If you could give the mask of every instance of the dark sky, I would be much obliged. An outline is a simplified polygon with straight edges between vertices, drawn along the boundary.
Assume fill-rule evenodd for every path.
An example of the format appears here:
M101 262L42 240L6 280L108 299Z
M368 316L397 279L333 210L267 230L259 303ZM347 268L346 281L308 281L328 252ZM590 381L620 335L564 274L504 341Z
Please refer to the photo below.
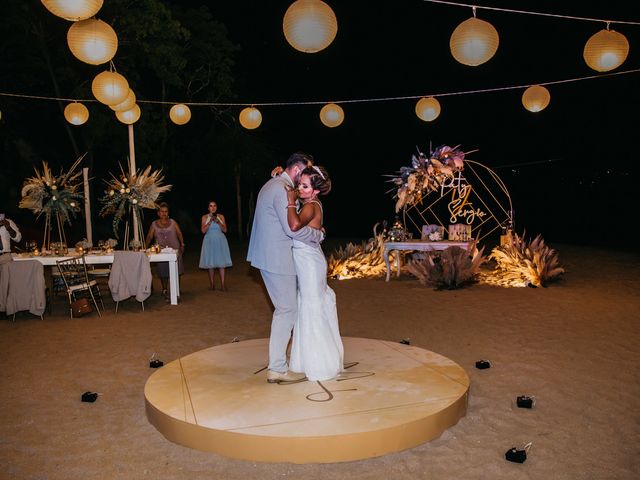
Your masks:
M588 68L581 55L587 39L606 25L600 23L478 9L477 17L490 22L500 34L500 45L495 56L482 66L470 67L459 64L449 52L449 37L457 25L472 16L472 9L413 0L388 1L354 0L329 1L338 19L338 36L328 48L316 54L299 53L285 41L281 21L292 0L241 0L208 2L183 0L190 5L207 5L215 18L226 25L230 39L241 47L236 59L237 77L235 84L238 103L292 102L321 102L407 96L437 95L443 110L436 120L426 124L414 114L416 100L378 101L343 104L346 118L341 126L330 130L319 122L320 105L260 106L264 122L254 134L264 139L274 153L273 164L282 164L291 153L300 149L313 155L330 172L335 186L325 201L325 220L330 236L366 238L377 221L394 219L394 203L385 177L410 164L412 153L445 144L476 152L468 157L495 170L511 192L518 231L543 235L547 240L580 243L632 243L629 236L604 234L602 226L631 222L639 157L636 143L640 100L638 73L606 77ZM629 0L600 2L590 6L575 2L482 0L483 5L563 15L640 22L640 12ZM166 196L195 226L209 196L216 198L227 217L234 217L233 179L216 179L216 183L195 173L189 185L179 184ZM523 89L472 94L444 95L458 92L526 85L599 75L603 78L548 86L552 103L536 115L525 110L520 102ZM613 24L612 28L624 34L631 45L629 57L615 72L640 68L640 25ZM197 122L207 118L203 108L181 132L197 131ZM192 168L216 152L203 152L203 158L185 158L185 168ZM60 132L63 121L52 106L51 113ZM31 140L36 143L43 132L34 131ZM268 177L267 170L257 173L256 178ZM200 191L202 199L194 200L193 191ZM1 122L11 121L7 109ZM144 91L143 86L133 86L134 91Z
M421 122L414 113L415 100L344 104L345 122L333 130L321 125L318 115L320 106L262 106L262 127L283 159L298 148L313 154L317 162L326 166L335 180L335 189L326 201L328 228L349 235L366 235L375 221L393 218L393 203L383 176L409 164L416 147L426 152L430 145L461 145L465 151L479 149L468 157L491 167L502 177L513 197L518 229L565 241L580 241L593 227L621 216L621 204L631 199L622 189L631 187L638 157L633 139L637 137L638 73L549 86L552 101L547 109L534 115L522 107L520 90L439 97L443 113L432 123ZM239 100L250 103L328 101L437 94L522 85L599 75L584 63L581 52L588 38L606 25L598 23L478 9L477 17L491 22L501 35L498 53L487 63L474 68L458 64L449 52L449 37L457 25L471 16L471 9L412 0L393 2L353 0L329 2L338 19L338 36L326 50L315 54L302 54L288 45L281 30L282 18L290 1L215 2L211 12L228 26L230 38L242 47L239 59ZM640 13L627 2L598 2L597 6L524 1L519 2L491 1L484 5L571 16L640 21ZM631 46L630 56L617 71L639 68L640 25L612 25L626 36Z

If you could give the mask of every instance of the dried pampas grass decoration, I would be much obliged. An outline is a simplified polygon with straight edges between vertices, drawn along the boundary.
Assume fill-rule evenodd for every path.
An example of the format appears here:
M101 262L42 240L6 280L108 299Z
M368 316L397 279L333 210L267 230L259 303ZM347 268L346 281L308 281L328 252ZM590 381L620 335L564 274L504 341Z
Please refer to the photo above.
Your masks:
M539 233L532 242L525 241L525 231L521 237L512 232L508 232L504 239L504 244L494 248L489 258L496 261L497 265L496 269L482 278L484 283L506 286L532 286L536 287L543 286L549 281L555 279L566 271L560 265L558 254L555 250L547 246Z
M345 247L341 247L336 251L330 255L328 261L327 274L328 278L344 279L370 277L381 276L386 273L386 266L383 259L384 245L384 238L382 233L376 234L377 223L374 227L374 236L367 241L357 245L350 242Z
M161 194L171 189L172 185L162 185L164 178L160 170L151 171L151 165L141 172L139 170L132 174L126 175L121 165L119 178L111 173L111 179L105 181L106 189L103 196L100 200L103 206L100 212L100 216L114 215L112 225L114 233L118 238L118 228L121 221L128 221L130 216L135 215L140 220L140 212L142 208L155 209L159 198Z
M452 246L442 251L440 255L433 251L427 252L424 259L411 261L407 266L408 271L418 278L419 282L423 285L439 289L455 289L475 281L478 275L480 266L487 260L483 255L484 248L476 249L477 241L472 241L466 249L456 246Z

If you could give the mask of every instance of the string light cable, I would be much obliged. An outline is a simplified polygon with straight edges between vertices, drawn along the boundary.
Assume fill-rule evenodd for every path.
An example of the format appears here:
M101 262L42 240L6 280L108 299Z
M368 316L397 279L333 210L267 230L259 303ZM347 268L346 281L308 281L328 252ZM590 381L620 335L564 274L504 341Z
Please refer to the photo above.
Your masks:
M455 96L523 89L536 85L545 86L571 83L607 77L640 73L640 68L628 70L580 77L530 84L524 84L490 88L467 90L450 92L428 93L418 95L335 100L331 100L332 103L343 104L368 103L410 100L414 100L426 97L433 97L440 98L450 96ZM301 101L263 102L242 103L224 102L194 102L147 100L138 100L137 103L144 104L170 105L183 104L188 106L229 107L254 107L322 105L330 102L326 100ZM71 102L100 103L94 99L85 99L43 96L32 95L4 92L0 92L0 96L28 99Z
M611 23L617 24L640 25L640 22L620 20L602 19L565 15L529 11L513 9L485 6L474 4L465 4L456 2L452 2L444 0L422 0L427 3L433 3L468 8L483 10L490 10L511 13L532 15L574 20L585 21L610 24Z

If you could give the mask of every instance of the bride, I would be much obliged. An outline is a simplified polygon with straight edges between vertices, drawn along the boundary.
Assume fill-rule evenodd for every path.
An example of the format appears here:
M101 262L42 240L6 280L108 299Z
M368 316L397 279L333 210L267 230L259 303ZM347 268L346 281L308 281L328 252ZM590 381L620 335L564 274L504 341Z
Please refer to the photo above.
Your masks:
M326 281L326 260L320 246L313 247L293 239L293 254L298 282L298 317L294 327L290 361L290 370L304 373L310 381L328 380L337 377L343 369L343 347L339 330L335 294ZM323 221L322 205L318 199L318 195L326 195L331 190L331 181L324 167L310 166L302 171L297 190L290 187L287 190L288 203L287 208L287 218L290 229L296 231L305 226L321 229Z

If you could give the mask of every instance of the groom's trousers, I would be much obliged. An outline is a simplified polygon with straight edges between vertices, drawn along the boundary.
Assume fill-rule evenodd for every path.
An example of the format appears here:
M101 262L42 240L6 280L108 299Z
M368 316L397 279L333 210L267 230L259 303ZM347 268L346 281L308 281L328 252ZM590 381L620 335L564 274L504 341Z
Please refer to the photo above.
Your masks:
M286 353L287 348L297 316L297 277L293 275L283 275L260 270L266 289L275 308L272 319L269 347L269 370L286 374L288 368Z

